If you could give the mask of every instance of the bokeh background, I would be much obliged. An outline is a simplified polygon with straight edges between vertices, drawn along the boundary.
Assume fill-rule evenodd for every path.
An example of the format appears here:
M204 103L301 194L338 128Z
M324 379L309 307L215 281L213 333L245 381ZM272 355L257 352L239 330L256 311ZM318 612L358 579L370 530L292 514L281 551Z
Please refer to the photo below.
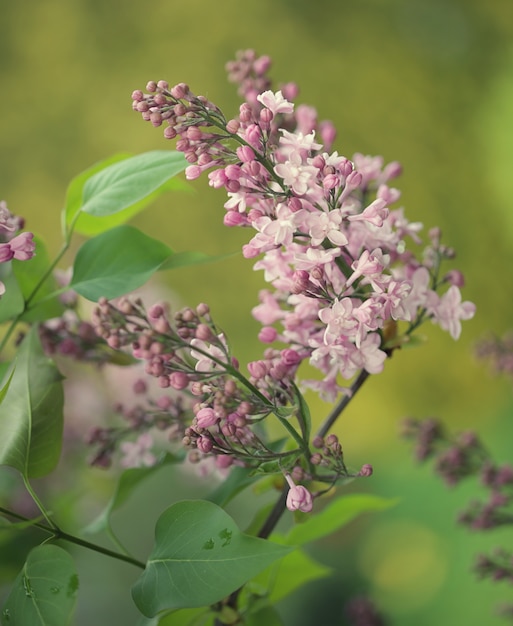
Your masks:
M296 593L282 608L287 625L344 624L343 603L354 594L369 594L396 626L502 625L494 607L511 593L506 584L479 583L470 570L476 553L493 546L511 544L511 532L476 535L456 526L457 511L476 493L468 486L449 491L429 470L413 464L409 447L397 436L402 417L440 416L451 430L476 428L500 461L511 460L513 449L513 405L510 380L493 376L487 366L474 358L475 343L487 333L501 334L513 325L513 3L509 0L315 0L229 0L186 2L163 0L142 3L119 0L0 0L0 198L6 200L11 210L26 217L28 228L44 237L54 254L61 243L59 215L69 179L95 162L116 153L172 148L161 135L131 110L130 92L151 80L185 81L229 112L239 110L235 88L225 80L224 65L238 49L253 48L272 57L275 81L297 81L301 89L298 101L316 106L321 119L333 119L339 131L336 150L349 157L356 151L401 161L405 173L398 181L408 219L442 227L444 240L457 250L456 266L467 276L464 297L477 303L476 319L466 323L458 343L430 324L421 330L429 340L422 348L394 355L383 374L370 380L337 426L349 465L374 464L375 476L355 488L398 499L400 504L384 513L363 517L338 534L314 545L311 553L334 570L332 575ZM242 362L258 357L257 326L248 317L263 279L243 258L231 257L224 261L161 275L155 289L169 291L180 304L209 303L219 323L231 337ZM137 226L178 250L202 250L215 255L238 250L247 233L222 227L224 193L210 189L205 179L194 183L194 192L167 195L134 221ZM82 587L75 624L135 624L137 620L127 587L138 573L76 550ZM143 553L150 546L154 516L173 500L191 495L190 488L177 473L162 472L115 517L116 528ZM83 469L63 479L64 461L59 479L45 488L62 514L66 509L76 522L89 521L111 492L114 473ZM80 437L104 418L99 407L78 395L69 411L80 416L69 428ZM11 536L0 545L0 573L5 583L26 549L25 538ZM330 408L311 397L314 416L319 422ZM56 496L72 482L75 493L64 502ZM78 445L74 457L86 460L87 450ZM2 474L0 486L16 481L14 476Z

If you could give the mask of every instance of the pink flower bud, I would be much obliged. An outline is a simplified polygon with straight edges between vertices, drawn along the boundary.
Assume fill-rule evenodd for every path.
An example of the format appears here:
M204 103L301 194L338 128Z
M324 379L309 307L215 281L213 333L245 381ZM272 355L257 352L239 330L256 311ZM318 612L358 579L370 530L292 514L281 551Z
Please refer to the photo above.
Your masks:
M259 361L255 361L248 363L247 367L252 377L256 379L260 379L265 377L267 373L267 367L264 361L260 360Z
M217 418L213 409L209 407L206 407L199 410L196 414L196 425L201 428L207 428L214 425L217 421Z
M205 454L208 454L213 448L213 443L211 439L207 437L202 436L196 441L197 447L199 450Z
M291 511L299 510L306 513L311 511L313 507L313 499L311 494L304 486L296 485L290 475L286 473L285 477L290 488L287 497L286 504L287 508Z
M245 215L236 211L232 210L228 210L224 217L223 222L225 226L232 227L239 226L243 225L247 223L247 219Z
M282 361L286 366L291 367L296 365L300 363L302 359L300 355L296 350L290 349L286 349L281 352L281 357Z
M370 477L373 473L373 469L372 465L368 464L364 464L360 470L358 474L358 476L363 477Z
M170 386L177 390L181 390L185 389L188 385L189 381L187 374L183 372L173 372L169 377Z
M233 119L232 119L227 122L226 129L229 133L234 134L236 134L239 129L240 125L240 121Z
M187 180L194 180L200 177L202 172L202 168L200 166L196 165L190 165L192 166L188 166L185 170L185 175Z
M268 326L267 327L263 327L260 331L258 335L258 339L263 343L271 343L275 341L277 337L277 332L275 328Z
M254 152L252 148L248 146L241 146L236 150L237 156L241 162L246 163L254 161L256 157Z

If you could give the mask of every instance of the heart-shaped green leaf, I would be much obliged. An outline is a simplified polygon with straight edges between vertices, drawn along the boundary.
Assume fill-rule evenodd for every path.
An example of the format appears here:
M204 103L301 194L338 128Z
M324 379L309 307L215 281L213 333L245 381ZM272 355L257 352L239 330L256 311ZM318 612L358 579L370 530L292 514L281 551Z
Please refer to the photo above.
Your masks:
M53 362L44 354L39 339L37 327L32 327L20 346L17 356L11 367L15 371L8 372L6 376L11 378L0 407L0 465L7 465L16 469L26 477L41 477L53 470L59 460L62 438L63 416L63 400L62 377Z
M134 227L122 224L85 242L78 251L75 260L70 286L87 299L96 301L103 296L110 299L123 295L143 285L172 253L171 249L161 242L146 235Z
M133 588L132 593L136 605L144 615L151 617L164 610L208 606L227 596L269 565L289 553L291 548L240 533L234 521L223 509L208 501L184 501L171 506L160 517L156 526L156 540L145 571Z
M78 586L78 577L71 556L63 549L54 545L43 545L35 548L31 551L23 568L16 579L9 595L2 609L1 616L1 626L65 626L69 623L75 603Z

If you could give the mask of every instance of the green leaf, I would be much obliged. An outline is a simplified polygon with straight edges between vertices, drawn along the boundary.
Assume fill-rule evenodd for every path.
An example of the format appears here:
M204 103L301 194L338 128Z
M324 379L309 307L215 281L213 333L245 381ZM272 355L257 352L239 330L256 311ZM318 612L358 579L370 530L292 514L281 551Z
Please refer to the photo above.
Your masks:
M24 302L30 297L33 291L50 267L50 260L44 243L39 237L35 237L36 247L36 255L27 261L13 261L13 272L18 282ZM30 304L30 309L23 315L21 319L28 322L41 321L60 316L63 312L64 308L57 298L45 299L59 287L51 274L45 281ZM37 303L44 299L45 302Z
M23 568L16 579L12 589L2 609L1 618L1 626L65 626L69 623L75 603L78 586L78 577L71 556L63 549L54 545L43 545L35 548L31 551Z
M290 548L241 533L233 520L223 509L208 501L184 501L169 507L160 517L156 526L156 540L145 571L132 589L132 595L137 606L144 615L150 617L165 609L192 608L210 605L224 598L273 562L289 553Z
M245 626L284 626L284 622L282 620L280 615L273 606L265 606L253 614L252 612L245 620Z
M111 499L105 508L96 519L91 522L84 530L84 532L94 534L110 527L110 518L113 512L119 509L130 497L139 484L160 470L165 465L180 462L181 459L170 454L165 454L161 460L151 467L131 468L124 471L121 475L115 491Z
M113 164L133 156L128 153L119 153L97 163L73 178L67 188L64 211L66 225L70 225L81 209L82 205L82 199L84 186L88 179L97 173Z
M22 342L13 365L12 379L0 407L0 465L7 465L16 469L26 477L41 477L53 470L59 460L62 438L63 416L63 400L62 377L53 362L44 354L39 339L37 326L32 328Z
M276 603L306 583L330 575L332 569L319 563L313 559L301 549L296 549L293 553L289 554L278 563L274 564L252 580L249 586L257 585L261 588L268 590L268 600L271 605ZM287 543L287 539L277 534L273 534L271 538L279 543Z
M115 163L91 176L85 183L83 190L81 211L96 216L107 216L131 207L158 189L169 179L185 169L188 164L183 154L175 151L162 150L144 153Z
M209 608L201 607L203 608L183 609L175 611L166 612L153 618L141 618L136 626L213 626L214 622L214 613Z
M202 252L188 251L183 252L175 253L162 265L160 269L163 270L180 269L178 268L208 263L220 261L240 253L231 253L223 255L218 255L212 256Z
M124 154L115 155L93 166L73 179L68 189L65 208L66 222L68 227L80 211L74 230L88 236L99 234L126 222L152 202L163 192L171 190L189 190L190 186L186 182L172 178L188 165L182 153L171 151L154 151L135 156Z
M25 302L20 287L12 268L12 262L0 263L0 281L4 283L5 289L5 293L0 299L0 323L13 319L24 311Z
M255 482L256 478L250 475L251 471L247 468L239 467L234 467L230 472L227 478L212 492L207 496L206 500L223 507L239 493L247 487Z
M122 225L97 236L85 242L78 251L75 260L72 280L70 286L87 299L97 301L102 295L109 299L123 295L143 285L173 252L168 246L146 235L134 227Z
M10 374L5 383L0 390L0 404L1 404L5 397L9 388L11 382L14 374L15 369L14 367L10 370ZM3 376L0 376L0 379L3 383Z
M336 499L317 514L308 516L305 522L292 528L287 537L287 544L292 545L302 545L316 540L332 533L344 526L362 513L385 510L397 504L397 499L387 499L368 494L352 494Z

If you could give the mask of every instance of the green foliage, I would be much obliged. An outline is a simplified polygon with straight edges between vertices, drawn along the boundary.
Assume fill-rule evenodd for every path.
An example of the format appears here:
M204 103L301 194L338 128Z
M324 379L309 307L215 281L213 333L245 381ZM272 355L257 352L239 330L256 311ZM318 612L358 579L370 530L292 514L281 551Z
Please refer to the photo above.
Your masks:
M169 507L161 516L156 524L155 544L147 563L147 568L133 588L133 598L140 611L149 618L166 609L193 608L212 604L224 598L272 563L289 553L292 549L241 533L232 518L222 509L208 501L184 501Z
M37 255L26 261L13 261L13 273L16 278L23 300L27 302L30 298L30 309L22 315L22 320L28 322L43 321L50 318L57 317L63 313L64 308L57 298L48 298L58 287L55 279L49 270L51 264L45 244L37 235L34 239L36 245ZM37 287L37 292L32 298L32 294ZM10 295L8 290L6 295Z
M87 299L96 301L103 296L110 299L127 293L143 285L172 253L171 249L163 243L148 236L132 226L120 225L85 242L78 251L75 260L72 280L70 286Z
M44 476L53 470L59 460L62 436L63 416L63 400L62 377L55 365L43 352L39 339L37 326L34 326L24 338L12 367L10 382L1 405L0 436L0 465L8 465L16 469L26 478Z
M287 544L292 545L303 545L319 539L332 533L341 528L362 513L385 510L395 505L398 501L367 494L351 494L336 499L315 515L305 517L304 522L293 527L287 536Z
M10 320L23 312L25 304L24 298L12 267L13 261L0 264L0 280L5 284L5 294L1 297L0 314L0 323Z
M111 515L123 505L132 495L135 489L144 481L168 464L179 462L181 459L170 454L166 454L159 462L154 465L149 467L131 468L124 471L121 475L113 495L110 500L105 509L86 527L85 532L90 533L96 533L105 530L110 529L110 521Z
M43 545L35 548L31 551L22 570L19 574L3 607L0 619L2 626L65 626L69 623L74 606L78 588L78 577L71 556L63 549L54 545Z
M126 222L149 204L159 195L166 190L187 188L184 182L179 181L169 182L174 176L184 170L187 164L183 154L173 151L153 151L130 157L125 154L116 155L95 165L72 180L67 192L65 211L66 224L69 226L78 218L75 228L78 232L88 235L98 234Z
M281 600L304 584L327 576L331 573L331 569L319 563L312 558L302 549L297 549L268 568L257 576L253 578L248 586L248 590L256 589L260 591L264 590L269 603L273 604ZM274 532L271 539L281 544L286 544L288 539Z

